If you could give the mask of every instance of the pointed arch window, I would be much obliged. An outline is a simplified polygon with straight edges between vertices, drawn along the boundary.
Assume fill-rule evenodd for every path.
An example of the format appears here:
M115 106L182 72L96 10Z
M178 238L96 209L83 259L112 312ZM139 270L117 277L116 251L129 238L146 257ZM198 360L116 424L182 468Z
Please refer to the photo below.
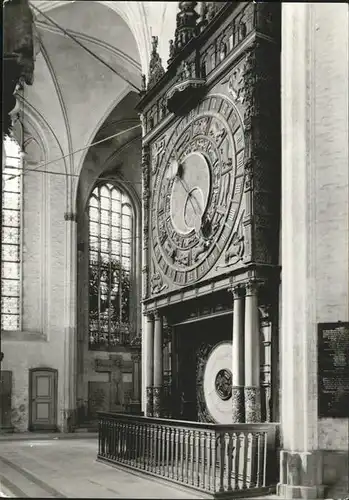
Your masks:
M5 164L3 165L2 182L2 242L1 265L1 330L19 330L21 327L21 219L22 189L22 167L21 148L13 138L6 136L3 143Z
M104 349L114 345L128 343L131 326L130 303L131 281L133 262L134 214L131 201L128 195L115 185L109 183L99 185L93 190L89 202L89 338L90 348Z

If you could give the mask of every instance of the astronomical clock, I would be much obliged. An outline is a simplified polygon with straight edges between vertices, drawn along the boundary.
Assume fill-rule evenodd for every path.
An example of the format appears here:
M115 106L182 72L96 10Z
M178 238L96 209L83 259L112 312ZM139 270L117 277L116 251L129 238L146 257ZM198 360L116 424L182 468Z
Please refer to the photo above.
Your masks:
M143 86L138 106L143 128L142 182L143 242L143 311L150 318L162 318L167 331L172 331L171 363L172 379L177 381L171 398L178 409L185 400L197 413L185 416L182 412L175 417L227 423L231 420L232 401L236 395L231 357L234 301L241 294L246 302L254 294L251 319L247 317L243 335L252 335L250 328L258 314L260 323L255 344L266 346L260 354L261 364L260 380L246 390L246 415L256 420L259 392L263 392L264 415L270 405L271 376L271 338L276 330L279 251L280 175L280 70L280 5L275 2L179 2L174 40L170 40L170 58L165 72L157 49L158 39L153 35L149 75L143 78Z
M153 161L154 173L151 203L151 229L154 264L163 274L170 284L177 286L189 285L205 277L216 263L226 246L236 225L242 198L244 142L243 135L243 126L239 113L229 99L214 93L209 95L186 117L181 119L170 133L161 159L157 161L155 156Z

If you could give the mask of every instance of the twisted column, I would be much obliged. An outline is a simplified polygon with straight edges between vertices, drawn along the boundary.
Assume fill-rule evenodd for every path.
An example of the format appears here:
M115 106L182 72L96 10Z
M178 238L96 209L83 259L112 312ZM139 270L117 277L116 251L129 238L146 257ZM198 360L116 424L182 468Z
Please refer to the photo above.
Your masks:
M260 378L260 341L259 322L258 299L258 290L259 282L256 280L250 280L245 286L246 293L245 300L245 352L244 356L245 362L245 388L244 392L245 404L245 419L246 423L261 422Z
M163 319L160 313L156 310L154 314L154 370L153 403L153 416L160 418L162 411L162 404L163 382Z
M232 288L233 299L234 303L233 310L233 324L232 347L232 423L244 422L245 417L244 404L244 381L245 377L244 370L244 298L242 294L243 289L239 286L237 286Z

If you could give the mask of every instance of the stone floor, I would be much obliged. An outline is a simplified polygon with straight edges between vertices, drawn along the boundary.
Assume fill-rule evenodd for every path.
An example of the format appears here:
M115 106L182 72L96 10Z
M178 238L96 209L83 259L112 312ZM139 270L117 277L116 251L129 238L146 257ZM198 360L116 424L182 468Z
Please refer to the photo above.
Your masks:
M97 447L97 439L95 435L36 435L29 434L0 437L0 488L1 496L26 498L131 498L186 499L204 498L204 496L169 484L133 474L123 470L105 465L96 461Z

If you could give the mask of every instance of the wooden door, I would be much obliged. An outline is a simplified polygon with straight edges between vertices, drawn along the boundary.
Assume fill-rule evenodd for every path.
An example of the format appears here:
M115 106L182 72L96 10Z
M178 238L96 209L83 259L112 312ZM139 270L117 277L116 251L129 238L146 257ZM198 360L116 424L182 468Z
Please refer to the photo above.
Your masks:
M30 413L29 430L57 430L57 371L50 369L35 369L30 371Z

